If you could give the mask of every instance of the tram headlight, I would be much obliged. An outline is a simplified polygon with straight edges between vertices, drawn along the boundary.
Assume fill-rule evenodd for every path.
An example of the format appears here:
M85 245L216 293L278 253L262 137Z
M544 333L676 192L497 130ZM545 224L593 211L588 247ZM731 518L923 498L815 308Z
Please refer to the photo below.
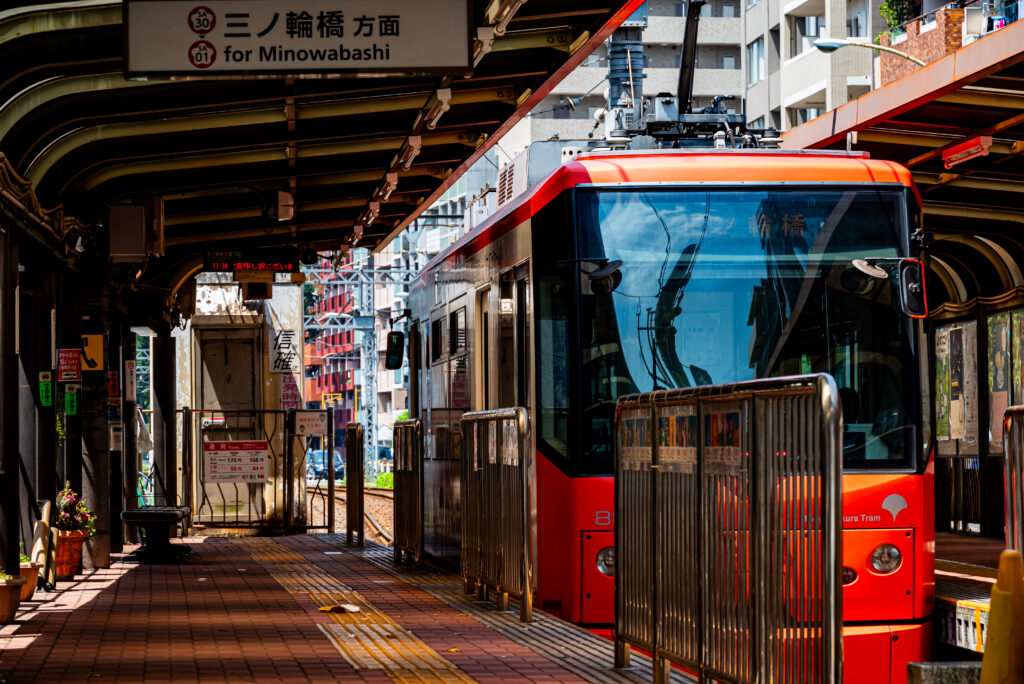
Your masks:
M596 566L599 572L607 576L614 576L615 572L615 546L608 546L601 549L596 556Z
M886 574L891 573L898 569L901 563L902 558L899 549L891 544L884 544L876 547L872 554L872 566L876 572Z

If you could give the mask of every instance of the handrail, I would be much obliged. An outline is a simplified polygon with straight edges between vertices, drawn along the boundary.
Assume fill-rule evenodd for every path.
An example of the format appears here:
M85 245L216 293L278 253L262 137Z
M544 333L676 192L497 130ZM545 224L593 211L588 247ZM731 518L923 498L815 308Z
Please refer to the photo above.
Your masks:
M667 681L669 661L697 671L705 678L738 683L778 681L834 682L842 680L841 553L842 459L841 404L832 376L817 374L646 393L619 398L616 409L615 466L616 552L616 667L628 666L630 644L653 652L655 682Z
M1024 491L1022 491L1022 473L1024 473L1024 419L1024 406L1011 406L1005 411L1003 423L1005 532L1007 550L1021 551L1024 547Z
M499 610L506 610L509 595L519 598L521 622L532 621L533 582L533 461L527 410L521 407L465 412L461 417L463 441L468 453L462 460L462 489L464 505L462 513L462 574L468 587L476 583L484 594L490 588L496 591Z

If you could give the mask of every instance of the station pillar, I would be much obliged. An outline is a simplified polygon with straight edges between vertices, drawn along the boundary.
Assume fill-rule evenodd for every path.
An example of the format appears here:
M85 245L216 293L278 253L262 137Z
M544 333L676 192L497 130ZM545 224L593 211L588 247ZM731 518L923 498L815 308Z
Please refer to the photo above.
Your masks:
M157 504L177 505L177 482L176 385L176 344L169 330L163 330L152 341L151 366L152 370L151 391L153 412L152 417L152 433L154 445L153 462L153 478Z
M120 553L123 549L123 526L120 515L124 508L123 479L123 409L121 388L124 382L123 373L122 350L124 323L118 314L116 305L111 307L107 354L107 375L109 428L108 432L109 448L109 464L108 477L110 552Z
M18 373L16 353L16 304L18 280L18 250L12 238L12 226L0 227L0 561L5 571L10 572L19 567L19 529L20 512L19 489L19 432Z
M122 380L123 456L123 497L124 509L128 510L138 508L138 501L136 495L139 473L139 462L136 437L136 416L137 406L135 369L136 351L136 334L128 329L125 333L122 343L122 371L124 376ZM138 543L137 531L134 527L124 526L124 542L131 543Z
M83 547L83 568L89 569L110 567L110 473L107 366L99 361L106 362L104 350L107 346L107 331L109 320L109 306L107 298L97 292L91 297L83 308L82 334L94 340L100 339L92 346L97 347L90 357L99 366L93 370L83 370L82 375L82 392L80 413L82 417L82 498L95 515L95 534L90 537Z
M82 317L81 294L82 284L79 275L69 272L65 272L60 275L60 283L58 295L58 348L73 350L82 348L81 331ZM64 441L62 455L58 463L58 489L62 489L66 481L77 494L82 493L82 437L80 407L76 406L75 414L64 412L63 419ZM81 381L75 382L59 382L61 393L67 393L69 386L82 385Z

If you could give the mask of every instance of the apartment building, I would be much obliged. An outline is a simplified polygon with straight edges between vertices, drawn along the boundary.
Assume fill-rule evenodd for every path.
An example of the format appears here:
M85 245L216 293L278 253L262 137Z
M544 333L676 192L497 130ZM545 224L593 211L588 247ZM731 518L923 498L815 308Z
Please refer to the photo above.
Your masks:
M820 37L838 37L869 41L887 28L880 15L878 0L742 0L747 4L744 8L744 45L743 58L747 122L751 128L773 127L779 130L785 130L806 122L865 93L875 86L873 51L858 47L841 49L829 54L817 50L812 43Z
M532 113L517 124L501 141L502 164L507 163L532 142L557 136L562 139L586 139L592 131L596 137L603 134L603 127L596 126L595 114L606 106L608 65L606 45L599 48L561 82ZM707 106L716 95L735 96L727 105L729 112L742 112L744 89L742 65L743 5L747 0L709 0L702 10L699 28L693 92L695 109ZM642 96L649 98L660 93L676 94L687 3L668 0L648 0L647 5L647 25L643 32L643 47L647 58Z

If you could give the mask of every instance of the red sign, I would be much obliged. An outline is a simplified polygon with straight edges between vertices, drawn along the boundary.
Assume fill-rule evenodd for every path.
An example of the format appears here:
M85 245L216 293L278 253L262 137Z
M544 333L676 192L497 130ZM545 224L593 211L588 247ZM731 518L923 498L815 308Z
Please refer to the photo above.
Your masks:
M215 441L213 442L204 442L203 447L204 451L208 452L213 451L266 451L270 448L268 441Z
M81 366L80 361L81 349L60 349L58 359L58 380L68 382L77 382L81 381Z
M119 372L113 370L109 371L108 382L108 395L111 397L120 397L119 376Z

